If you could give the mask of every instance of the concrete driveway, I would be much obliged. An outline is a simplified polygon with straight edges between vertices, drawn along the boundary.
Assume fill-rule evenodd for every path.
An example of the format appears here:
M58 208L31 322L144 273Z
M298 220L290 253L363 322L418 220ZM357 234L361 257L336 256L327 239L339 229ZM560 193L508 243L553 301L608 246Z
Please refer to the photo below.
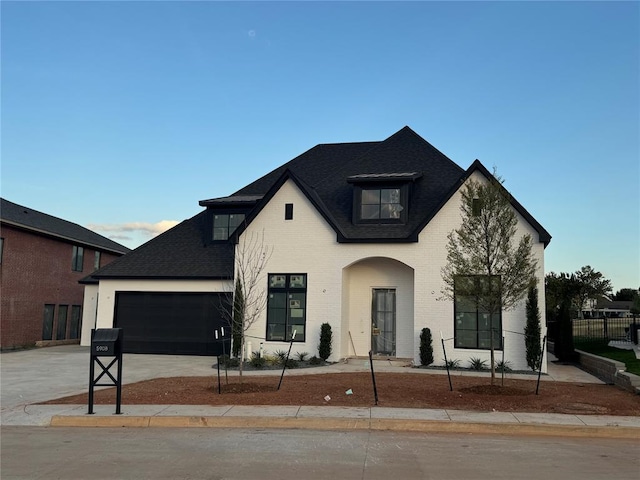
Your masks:
M90 362L89 347L70 345L1 353L0 358L0 404L2 414L17 407L75 394L88 392ZM125 354L123 358L123 383L130 383L153 378L175 376L200 376L214 374L215 357L180 356L172 355L147 355ZM116 371L115 365L110 372L115 375ZM103 364L108 358L102 358Z

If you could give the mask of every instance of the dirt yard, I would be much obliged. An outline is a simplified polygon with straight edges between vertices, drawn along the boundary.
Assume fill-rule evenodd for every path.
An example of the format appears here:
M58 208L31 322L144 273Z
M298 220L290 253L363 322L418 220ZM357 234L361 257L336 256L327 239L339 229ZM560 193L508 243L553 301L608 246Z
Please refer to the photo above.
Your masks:
M379 407L429 408L486 411L505 411L640 416L640 396L609 385L565 383L545 381L540 383L539 395L535 395L536 385L535 377L529 380L506 380L503 387L498 377L497 385L492 387L488 378L459 376L452 377L453 391L450 391L447 377L443 375L400 373L376 373L376 379ZM161 378L122 386L122 404L247 405L363 406L368 407L375 405L371 374L363 373L340 373L285 376L281 388L277 390L279 376L244 376L241 383L238 377L230 377L227 384L223 374L219 393L217 376ZM115 388L95 391L95 404L115 404ZM46 402L50 404L87 404L87 393Z

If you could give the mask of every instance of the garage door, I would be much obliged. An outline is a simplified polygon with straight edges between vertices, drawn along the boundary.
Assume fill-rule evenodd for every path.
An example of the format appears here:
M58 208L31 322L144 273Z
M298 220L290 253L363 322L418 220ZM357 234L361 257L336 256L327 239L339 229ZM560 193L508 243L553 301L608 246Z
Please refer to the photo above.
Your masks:
M229 294L221 293L145 292L116 292L114 327L123 328L124 338L124 352L130 353L174 354L193 355L218 355L221 345L214 341L214 329L218 329L226 324L221 313Z

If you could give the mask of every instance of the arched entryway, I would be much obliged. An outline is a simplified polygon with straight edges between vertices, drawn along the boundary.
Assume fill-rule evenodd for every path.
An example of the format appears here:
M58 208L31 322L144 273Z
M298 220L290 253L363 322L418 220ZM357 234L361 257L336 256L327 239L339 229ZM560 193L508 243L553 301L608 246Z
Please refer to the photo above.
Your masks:
M387 257L369 257L353 263L343 269L342 314L342 331L347 334L342 337L341 348L343 357L366 357L371 349L375 356L386 358L414 358L414 269L401 262Z

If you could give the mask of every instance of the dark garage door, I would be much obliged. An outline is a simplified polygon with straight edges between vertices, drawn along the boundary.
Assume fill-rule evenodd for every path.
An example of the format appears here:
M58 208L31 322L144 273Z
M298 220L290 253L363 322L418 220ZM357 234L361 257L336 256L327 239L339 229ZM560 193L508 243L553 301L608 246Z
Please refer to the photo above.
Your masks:
M214 330L224 325L221 310L227 294L223 293L185 293L163 292L116 292L114 327L123 328L124 338L124 352L131 353L201 355L215 355Z

